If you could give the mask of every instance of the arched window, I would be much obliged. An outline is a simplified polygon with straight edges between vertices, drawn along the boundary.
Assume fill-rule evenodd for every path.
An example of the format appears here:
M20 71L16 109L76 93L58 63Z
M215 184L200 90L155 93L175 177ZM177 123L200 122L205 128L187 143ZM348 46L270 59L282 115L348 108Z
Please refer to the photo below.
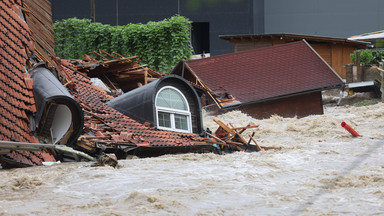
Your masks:
M174 131L192 133L191 116L188 103L186 99L182 93L177 89L173 87L169 86L165 86L159 90L156 96L156 103L157 123L157 127L160 129L170 130Z

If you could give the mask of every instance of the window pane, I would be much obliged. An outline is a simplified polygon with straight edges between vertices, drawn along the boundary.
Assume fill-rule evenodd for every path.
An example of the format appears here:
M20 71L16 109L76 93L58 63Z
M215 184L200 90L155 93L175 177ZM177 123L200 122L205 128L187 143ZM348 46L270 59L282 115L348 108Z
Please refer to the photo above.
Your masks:
M188 110L187 105L181 94L175 90L170 88L166 88L159 93L157 98L156 101L156 106L167 108L177 109L182 110Z
M188 130L188 127L187 116L183 115L176 114L174 115L175 123L175 128L177 129Z
M166 127L171 128L170 113L160 112L158 112L159 124L159 126L164 127Z

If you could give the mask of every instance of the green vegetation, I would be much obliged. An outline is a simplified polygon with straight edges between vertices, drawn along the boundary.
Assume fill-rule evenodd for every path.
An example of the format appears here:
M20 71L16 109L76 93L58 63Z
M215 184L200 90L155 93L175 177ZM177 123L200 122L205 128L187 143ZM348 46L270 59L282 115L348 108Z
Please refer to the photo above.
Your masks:
M377 50L374 52L368 49L364 49L366 50L356 50L352 53L350 55L351 59L354 64L357 64L357 52L360 52L360 63L363 65L367 65L371 64L378 65L384 58L384 52Z
M366 65L371 63L372 62L374 58L371 50L367 49L363 50L355 50L350 56L354 64L357 64L357 52L360 52L360 62L362 65Z
M171 70L172 66L176 64L183 59L190 59L193 51L190 40L190 22L187 18L180 16L175 16L158 22L149 22L146 24L130 24L123 26L116 26L104 25L100 23L93 23L88 19L83 19L71 18L60 21L54 22L55 38L56 45L55 50L57 56L69 59L80 59L84 57L83 54L102 49L110 53L116 52L124 56L139 56L142 64L147 64L151 68L167 73Z
M372 105L376 104L380 102L380 99L368 99L370 100L365 100L355 103L354 106L359 107Z

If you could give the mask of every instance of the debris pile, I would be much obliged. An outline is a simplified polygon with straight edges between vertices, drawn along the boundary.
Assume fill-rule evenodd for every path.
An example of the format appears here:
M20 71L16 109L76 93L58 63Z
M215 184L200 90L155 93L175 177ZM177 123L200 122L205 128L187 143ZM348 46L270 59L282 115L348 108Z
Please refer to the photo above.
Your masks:
M212 145L204 142L204 138L196 134L191 134L158 130L145 124L142 124L126 116L107 105L106 102L114 98L113 96L109 95L102 89L92 84L89 77L84 73L75 69L74 60L57 59L57 63L73 81L73 88L69 88L70 92L83 109L84 113L84 132L76 144L78 149L86 152L91 155L101 154L101 152L110 153L115 153L118 159L123 159L129 154L150 156L158 154L182 152L184 151L193 152L205 152L210 151Z
M84 54L85 58L82 60L72 61L74 68L81 72L85 72L86 75L92 78L94 77L98 78L103 81L114 94L114 95L118 95L119 89L125 92L129 91L153 81L165 75L155 70L149 69L146 65L142 65L138 64L137 56L125 57L115 52L111 54L105 51L100 49L99 52L93 51L89 54L97 55L100 60L94 58L87 54Z
M116 168L118 165L118 160L115 154L103 154L102 156L98 158L97 162L94 163L93 166L110 166L114 168Z
M251 152L272 149L279 149L281 148L268 147L264 147L259 145L254 138L255 132L250 135L248 141L241 134L247 129L253 128L257 128L259 125L253 125L255 126L248 125L244 127L234 127L231 124L227 125L220 120L214 119L214 120L219 126L213 135L209 130L207 134L210 138L205 141L215 144L219 146L220 152L231 152L236 151Z

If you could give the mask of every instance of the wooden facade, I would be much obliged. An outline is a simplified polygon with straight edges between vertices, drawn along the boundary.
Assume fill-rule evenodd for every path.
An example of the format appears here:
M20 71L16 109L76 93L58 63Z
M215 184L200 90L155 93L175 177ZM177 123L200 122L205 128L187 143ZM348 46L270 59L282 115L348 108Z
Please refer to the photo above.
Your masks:
M242 51L288 43L305 39L312 47L334 70L341 78L346 79L346 74L345 66L351 63L350 55L354 50L364 48L366 47L367 43L361 42L351 41L346 39L325 37L313 36L302 35L286 34L268 34L266 35L242 35L224 36L220 36L221 39L227 40L234 44L234 52Z
M206 105L204 108L209 114L216 115L225 113L229 111L235 110L239 110L257 119L264 119L269 118L273 115L278 115L284 117L295 117L300 118L311 115L320 115L324 113L323 109L322 92L320 91L310 93L297 95L276 99L246 104L231 108L221 109L217 106L215 106L214 101L210 98L203 94L201 98L201 103Z
M323 114L323 110L322 95L321 90L316 92L293 96L276 100L273 100L244 105L237 108L238 109L257 119L263 119L271 117L273 115L277 115L285 117L296 117L301 118L310 115L317 115Z

